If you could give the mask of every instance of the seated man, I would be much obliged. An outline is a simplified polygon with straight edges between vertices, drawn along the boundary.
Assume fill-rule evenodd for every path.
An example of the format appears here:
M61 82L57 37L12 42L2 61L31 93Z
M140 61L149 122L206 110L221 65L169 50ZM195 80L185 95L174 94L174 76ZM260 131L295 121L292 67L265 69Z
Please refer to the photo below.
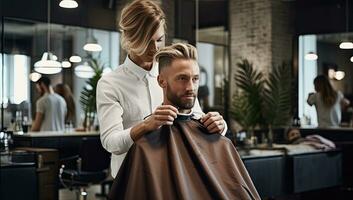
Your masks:
M185 44L175 44L159 51L155 57L159 64L159 74L158 79L159 85L163 88L164 100L163 104L172 105L178 108L179 113L172 126L166 125L157 130L147 134L135 142L129 151L114 181L109 195L109 199L203 199L260 199L258 194L235 148L230 140L219 134L210 134L203 124L193 117L192 109L197 95L199 80L199 67L197 63L197 53L195 47Z

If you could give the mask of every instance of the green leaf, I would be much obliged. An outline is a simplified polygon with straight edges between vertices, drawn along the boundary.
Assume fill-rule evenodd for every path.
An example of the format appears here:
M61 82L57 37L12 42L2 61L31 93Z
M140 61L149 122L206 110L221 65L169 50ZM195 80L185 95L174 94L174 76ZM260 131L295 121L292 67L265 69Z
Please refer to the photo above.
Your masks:
M97 84L103 73L104 65L100 63L97 59L92 58L89 62L90 65L94 71L94 76L88 79L86 82L87 85L91 86L92 89L88 90L85 86L81 92L79 101L81 105L81 107L84 111L85 113L85 117L86 119L88 114L94 112L95 114L96 110L96 90Z

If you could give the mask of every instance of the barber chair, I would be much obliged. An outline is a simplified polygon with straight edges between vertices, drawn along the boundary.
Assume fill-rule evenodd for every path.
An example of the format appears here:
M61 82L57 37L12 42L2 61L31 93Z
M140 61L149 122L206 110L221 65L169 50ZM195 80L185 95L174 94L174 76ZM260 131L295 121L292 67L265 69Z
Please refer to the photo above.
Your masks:
M94 184L100 184L104 182L109 175L108 171L110 162L110 154L103 148L99 139L95 138L82 138L80 146L79 155L73 156L69 158L64 159L63 163L68 163L67 166L70 166L69 162L73 162L77 165L74 167L65 167L65 164L62 165L59 171L59 178L62 185L66 188L76 191L77 200L86 200L88 194L87 193L86 188Z

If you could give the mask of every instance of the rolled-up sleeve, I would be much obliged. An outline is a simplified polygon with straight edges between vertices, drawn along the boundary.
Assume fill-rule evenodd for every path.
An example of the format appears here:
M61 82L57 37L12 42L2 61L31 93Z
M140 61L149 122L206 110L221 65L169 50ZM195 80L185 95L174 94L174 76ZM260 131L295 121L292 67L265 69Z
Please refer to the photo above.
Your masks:
M132 145L133 141L130 135L131 127L124 129L123 124L123 120L122 116L124 111L119 100L119 95L116 89L113 89L112 85L106 80L102 78L98 82L96 94L97 112L100 130L100 137L103 147L109 152L119 155L127 152Z

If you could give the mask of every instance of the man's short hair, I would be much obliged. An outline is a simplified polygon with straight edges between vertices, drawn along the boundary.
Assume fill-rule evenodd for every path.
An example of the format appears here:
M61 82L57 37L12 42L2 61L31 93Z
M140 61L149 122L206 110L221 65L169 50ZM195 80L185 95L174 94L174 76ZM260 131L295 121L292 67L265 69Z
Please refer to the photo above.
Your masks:
M162 69L167 66L170 66L171 62L175 59L189 59L197 61L197 57L198 57L196 48L193 46L189 44L179 43L175 43L175 44L163 48L158 51L155 56L155 60L159 63L159 71L160 73Z
M51 80L47 77L43 76L35 83L38 84L42 83L46 86L49 87L51 83Z

